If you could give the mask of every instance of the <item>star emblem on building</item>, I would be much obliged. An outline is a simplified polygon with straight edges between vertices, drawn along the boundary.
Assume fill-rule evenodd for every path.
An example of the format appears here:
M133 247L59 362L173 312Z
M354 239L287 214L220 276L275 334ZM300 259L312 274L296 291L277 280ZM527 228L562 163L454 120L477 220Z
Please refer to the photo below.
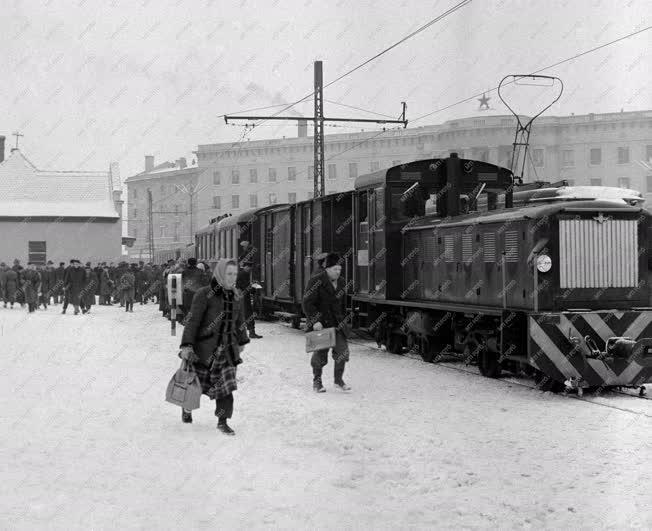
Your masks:
M488 104L488 100L492 98L486 96L484 92L482 98L477 98L480 103L479 110L482 110L484 105L484 109L488 110L490 108Z

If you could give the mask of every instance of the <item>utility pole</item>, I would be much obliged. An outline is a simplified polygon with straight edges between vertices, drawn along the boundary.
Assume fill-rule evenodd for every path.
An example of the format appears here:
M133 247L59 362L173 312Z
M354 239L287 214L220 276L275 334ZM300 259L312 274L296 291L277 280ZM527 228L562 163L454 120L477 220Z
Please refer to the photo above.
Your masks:
M186 186L182 185L175 185L178 190L188 195L190 203L189 207L190 219L190 228L189 232L190 238L190 242L192 245L194 238L194 232L193 228L194 220L194 196L200 192L207 188L208 184L201 187L197 184L190 190Z
M294 121L305 120L314 122L314 196L317 197L325 195L324 173L324 122L345 122L376 123L380 124L393 123L402 124L405 128L408 122L405 117L406 113L406 103L402 101L402 113L400 119L396 120L383 120L367 119L345 118L325 118L323 112L323 80L322 61L315 61L314 66L314 117L308 117L256 116L223 116L227 125L229 119L233 120L237 119L244 120L289 120Z
M150 261L154 261L154 249L153 226L153 222L152 199L152 194L150 189L147 190L148 198L148 245L150 257Z

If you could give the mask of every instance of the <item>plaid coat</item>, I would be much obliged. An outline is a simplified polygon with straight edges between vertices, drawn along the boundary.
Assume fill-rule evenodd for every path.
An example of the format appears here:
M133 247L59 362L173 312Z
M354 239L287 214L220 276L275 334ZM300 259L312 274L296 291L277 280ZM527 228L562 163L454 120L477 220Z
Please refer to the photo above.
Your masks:
M236 378L236 368L242 361L240 354L242 346L250 342L247 333L239 291L235 289L231 291L222 289L214 278L210 285L200 288L195 294L185 322L181 346L192 345L200 361L193 364L202 386L202 391L212 399L224 397L237 389Z

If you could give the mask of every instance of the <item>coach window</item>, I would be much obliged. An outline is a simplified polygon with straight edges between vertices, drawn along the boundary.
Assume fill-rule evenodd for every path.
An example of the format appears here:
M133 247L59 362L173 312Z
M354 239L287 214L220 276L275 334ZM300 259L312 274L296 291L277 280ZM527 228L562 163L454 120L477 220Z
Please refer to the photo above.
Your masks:
M391 189L390 218L391 221L405 221L410 218L404 213L404 209L402 207L403 201L402 197L404 193L409 187L404 185L402 186L392 186Z

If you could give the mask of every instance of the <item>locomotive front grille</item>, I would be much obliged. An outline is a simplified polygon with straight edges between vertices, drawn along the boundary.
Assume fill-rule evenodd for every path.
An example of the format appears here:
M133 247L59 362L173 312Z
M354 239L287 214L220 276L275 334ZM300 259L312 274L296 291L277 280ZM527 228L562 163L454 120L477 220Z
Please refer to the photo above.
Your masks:
M560 288L591 288L636 287L638 283L638 263L637 224L636 220L621 220L599 217L592 219L575 219L559 220L560 241Z

